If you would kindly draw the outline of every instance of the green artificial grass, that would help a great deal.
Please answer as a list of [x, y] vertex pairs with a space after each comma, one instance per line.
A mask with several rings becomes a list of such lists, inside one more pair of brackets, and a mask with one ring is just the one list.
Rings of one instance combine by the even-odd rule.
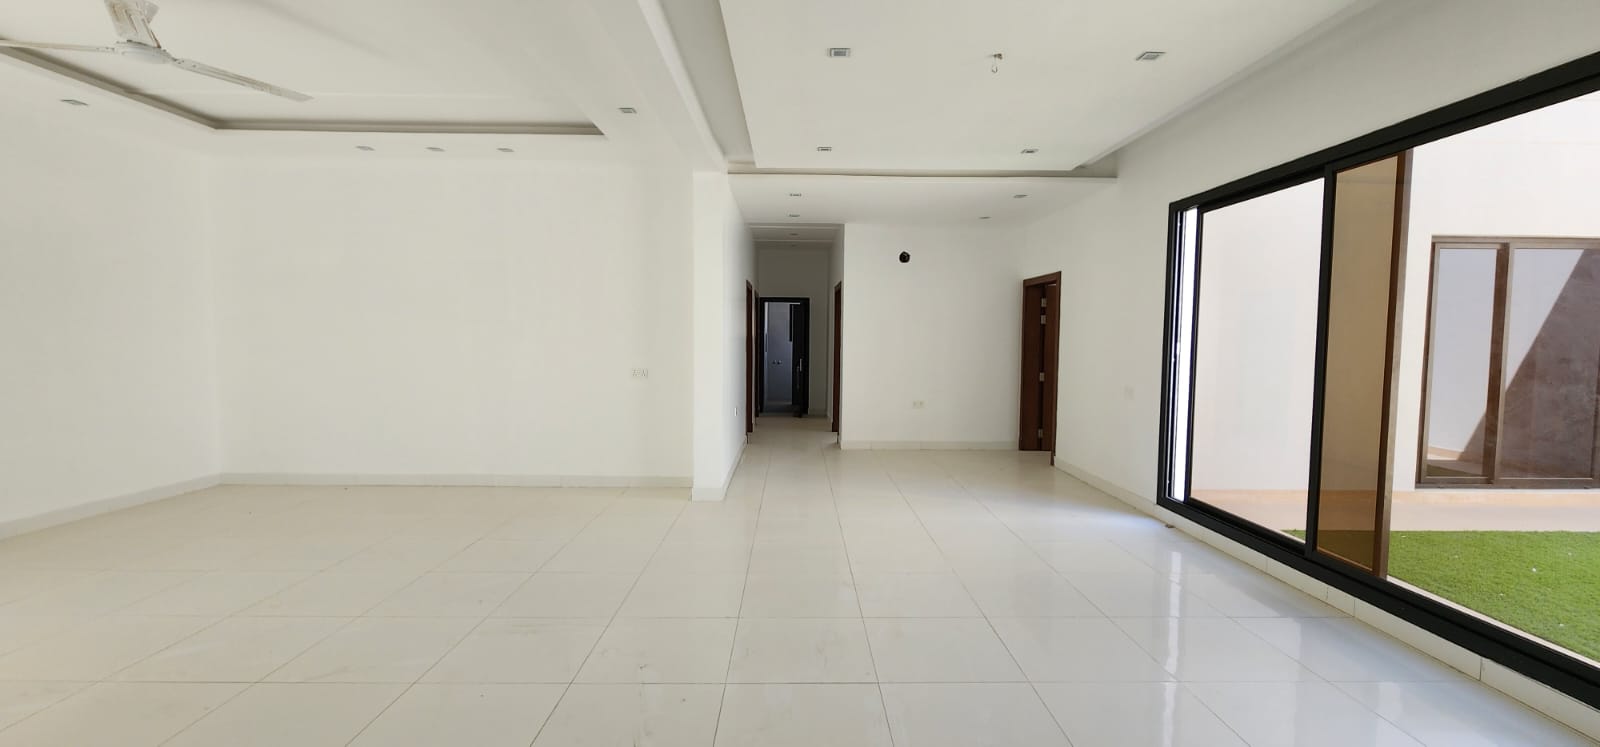
[[[1588, 657], [1600, 660], [1600, 532], [1427, 531], [1396, 531], [1390, 536], [1389, 575], [1467, 608]], [[1303, 538], [1303, 531], [1289, 532]]]

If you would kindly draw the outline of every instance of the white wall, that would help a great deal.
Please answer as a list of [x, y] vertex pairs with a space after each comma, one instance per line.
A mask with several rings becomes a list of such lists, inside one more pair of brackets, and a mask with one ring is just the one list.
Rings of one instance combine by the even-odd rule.
[[[691, 477], [691, 179], [688, 170], [596, 162], [369, 161], [280, 159], [266, 162], [234, 161], [219, 166], [215, 184], [224, 471], [244, 475], [366, 481], [590, 481], [687, 484]], [[649, 369], [647, 379], [630, 376], [635, 368]]]
[[1205, 217], [1195, 361], [1196, 368], [1192, 489], [1197, 490], [1303, 490], [1307, 485], [1314, 370], [1323, 193], [1321, 182], [1311, 182], [1208, 213]]
[[[1394, 487], [1405, 491], [1415, 485], [1431, 244], [1434, 236], [1501, 236], [1600, 237], [1600, 211], [1596, 211], [1596, 174], [1600, 174], [1600, 95], [1590, 95], [1419, 147], [1414, 151], [1403, 321], [1401, 325], [1400, 388], [1398, 394]], [[1508, 339], [1507, 376], [1514, 375], [1566, 279], [1565, 273], [1544, 283], [1528, 283], [1531, 267], [1525, 266], [1515, 282], [1519, 297], [1514, 304], [1513, 322]], [[1528, 291], [1543, 286], [1542, 299]]]
[[218, 472], [215, 372], [206, 241], [204, 166], [195, 156], [104, 130], [88, 131], [67, 120], [86, 111], [65, 107], [35, 117], [0, 107], [0, 290], [0, 486], [0, 526], [63, 520], [81, 511], [166, 495], [206, 483]]
[[828, 414], [830, 401], [832, 302], [830, 251], [820, 248], [789, 248], [761, 245], [756, 250], [757, 288], [763, 297], [802, 297], [810, 299], [810, 399], [808, 415]]
[[[1017, 232], [1000, 228], [963, 228], [852, 223], [845, 227], [842, 274], [845, 279], [841, 445], [851, 446], [932, 444], [1016, 448], [1019, 399], [1021, 280], [1015, 269]], [[903, 250], [912, 253], [912, 262], [903, 265], [896, 259]], [[926, 403], [923, 409], [912, 409], [913, 400]]]
[[[1029, 227], [1020, 275], [1062, 270], [1064, 299], [1059, 417], [1060, 467], [1080, 470], [1153, 501], [1154, 497], [1168, 203], [1595, 51], [1594, 27], [1600, 26], [1600, 5], [1588, 0], [1539, 0], [1514, 4], [1493, 0], [1413, 0], [1382, 4], [1290, 54], [1121, 151], [1117, 184]], [[1462, 63], [1462, 49], [1473, 49], [1469, 64]]]
[[[1433, 367], [1439, 373], [1428, 389], [1429, 430], [1428, 447], [1464, 453], [1484, 423], [1488, 401], [1497, 253], [1494, 249], [1452, 250], [1442, 253], [1434, 270], [1433, 303], [1436, 309], [1431, 337]], [[1418, 307], [1413, 305], [1407, 308], [1418, 324], [1428, 324], [1427, 316], [1417, 317]], [[1479, 449], [1471, 457], [1483, 457], [1480, 440]], [[1417, 302], [1429, 303], [1426, 295]]]
[[693, 240], [694, 350], [693, 497], [698, 500], [722, 499], [745, 442], [746, 372], [746, 290], [754, 271], [754, 249], [752, 237], [736, 204], [726, 174], [699, 173], [694, 175], [694, 233]]

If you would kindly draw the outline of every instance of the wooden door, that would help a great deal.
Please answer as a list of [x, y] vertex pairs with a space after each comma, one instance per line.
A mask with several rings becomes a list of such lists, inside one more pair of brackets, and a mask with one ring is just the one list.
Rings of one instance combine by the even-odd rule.
[[1019, 449], [1025, 451], [1047, 451], [1054, 455], [1056, 443], [1056, 419], [1058, 391], [1060, 272], [1025, 280], [1023, 289], [1022, 346], [1020, 388]]

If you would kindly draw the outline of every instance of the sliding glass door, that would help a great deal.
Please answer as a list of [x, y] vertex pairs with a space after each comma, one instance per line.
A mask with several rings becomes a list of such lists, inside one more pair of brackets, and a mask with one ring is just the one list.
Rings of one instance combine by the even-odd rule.
[[1600, 419], [1600, 194], [1600, 59], [1597, 54], [1588, 77], [1561, 95], [1537, 91], [1506, 94], [1498, 115], [1453, 110], [1424, 125], [1403, 125], [1172, 204], [1158, 503], [1361, 599], [1600, 704], [1600, 501]]

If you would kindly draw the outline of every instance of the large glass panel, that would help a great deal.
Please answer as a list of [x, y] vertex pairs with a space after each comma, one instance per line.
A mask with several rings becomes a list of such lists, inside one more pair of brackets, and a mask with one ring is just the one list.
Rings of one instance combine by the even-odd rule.
[[[1464, 258], [1468, 252], [1441, 252], [1433, 269], [1435, 299], [1430, 350], [1419, 335], [1404, 335], [1401, 393], [1414, 386], [1421, 397], [1403, 400], [1401, 415], [1420, 419], [1426, 447], [1457, 448], [1441, 437], [1441, 423], [1456, 423], [1455, 444], [1469, 422], [1478, 421], [1453, 469], [1482, 476], [1453, 480], [1437, 478], [1437, 451], [1420, 472], [1398, 468], [1394, 477], [1388, 568], [1390, 577], [1515, 629], [1592, 659], [1600, 659], [1600, 491], [1594, 489], [1597, 411], [1600, 407], [1600, 209], [1600, 95], [1564, 102], [1417, 147], [1413, 155], [1409, 234], [1413, 247], [1494, 247], [1498, 255], [1494, 290], [1489, 290], [1486, 260]], [[1443, 351], [1453, 314], [1468, 317], [1475, 331], [1492, 303], [1496, 329], [1486, 348], [1481, 330], [1452, 354]], [[1422, 327], [1420, 306], [1406, 304], [1402, 330]], [[1420, 299], [1429, 289], [1423, 282], [1408, 282], [1408, 300]], [[1445, 295], [1459, 291], [1459, 304], [1446, 314]], [[1488, 404], [1477, 394], [1489, 372]], [[1464, 468], [1482, 450], [1482, 470]], [[1426, 277], [1426, 263], [1416, 261], [1409, 268]]]
[[1272, 530], [1296, 534], [1305, 530], [1314, 368], [1323, 189], [1320, 179], [1205, 213], [1200, 239], [1198, 326], [1196, 334], [1191, 496]]
[[1506, 380], [1500, 428], [1499, 473], [1506, 478], [1590, 480], [1594, 477], [1597, 400], [1600, 389], [1600, 250], [1514, 247], [1511, 265], [1505, 357]]
[[1407, 156], [1402, 154], [1340, 172], [1337, 176], [1333, 217], [1321, 450], [1317, 518], [1317, 550], [1373, 571], [1383, 573], [1388, 496], [1389, 442], [1388, 403], [1391, 369], [1391, 309], [1394, 299], [1394, 271], [1402, 251], [1400, 224], [1403, 220]]
[[1440, 246], [1435, 253], [1428, 347], [1427, 417], [1423, 450], [1423, 477], [1441, 481], [1481, 481], [1490, 475], [1487, 465], [1491, 452], [1488, 429], [1494, 424], [1489, 414], [1493, 340], [1496, 327], [1496, 291], [1499, 246], [1475, 247]]

